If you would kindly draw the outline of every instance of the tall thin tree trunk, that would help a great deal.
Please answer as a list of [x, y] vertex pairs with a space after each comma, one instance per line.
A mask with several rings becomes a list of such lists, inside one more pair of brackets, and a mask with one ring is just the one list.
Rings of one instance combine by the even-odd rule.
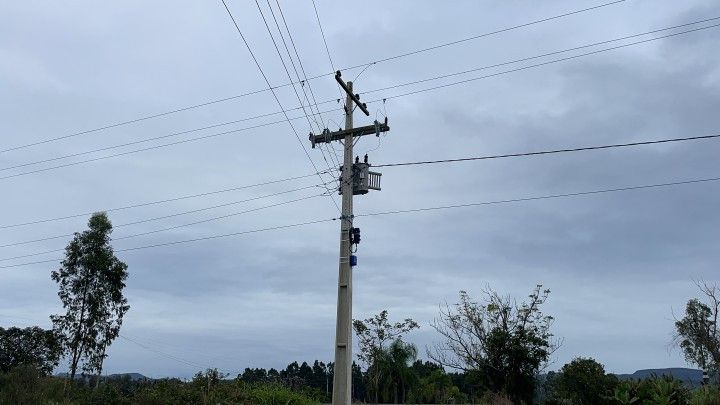
[[89, 286], [87, 284], [83, 292], [83, 296], [80, 317], [78, 321], [78, 325], [73, 341], [73, 355], [71, 365], [71, 372], [70, 379], [72, 383], [74, 380], [81, 353], [80, 347], [82, 346], [80, 342], [81, 339], [80, 336], [82, 332], [83, 325], [87, 300], [87, 295]]
[[99, 363], [95, 388], [97, 390], [99, 386], [102, 373], [103, 366], [106, 348], [108, 346], [105, 344], [103, 344], [103, 347]]

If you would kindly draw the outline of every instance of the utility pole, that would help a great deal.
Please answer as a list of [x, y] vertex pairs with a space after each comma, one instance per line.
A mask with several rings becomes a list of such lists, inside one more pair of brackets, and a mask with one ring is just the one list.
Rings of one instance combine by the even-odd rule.
[[344, 149], [343, 166], [341, 167], [340, 192], [342, 196], [342, 210], [340, 220], [340, 241], [335, 353], [332, 404], [337, 405], [351, 404], [352, 396], [352, 269], [356, 262], [356, 257], [352, 255], [352, 245], [359, 243], [359, 229], [353, 227], [353, 194], [365, 194], [370, 189], [380, 190], [380, 173], [370, 173], [366, 155], [365, 163], [353, 162], [353, 142], [356, 137], [390, 131], [386, 120], [384, 124], [377, 121], [372, 125], [357, 128], [353, 127], [353, 113], [355, 105], [369, 116], [366, 104], [359, 102], [359, 95], [353, 93], [353, 83], [342, 81], [340, 70], [335, 75], [336, 80], [347, 93], [345, 105], [345, 129], [334, 132], [325, 129], [322, 134], [316, 135], [310, 134], [310, 139], [313, 149], [317, 143], [343, 142]]

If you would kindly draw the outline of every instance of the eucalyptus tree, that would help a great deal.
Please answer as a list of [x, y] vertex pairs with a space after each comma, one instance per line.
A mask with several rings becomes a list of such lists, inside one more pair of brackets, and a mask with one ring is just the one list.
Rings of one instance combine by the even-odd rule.
[[101, 374], [107, 348], [119, 334], [124, 315], [130, 309], [123, 292], [128, 274], [127, 265], [117, 258], [110, 243], [111, 239], [112, 225], [105, 212], [93, 214], [89, 220], [87, 230], [75, 234], [65, 250], [65, 257], [59, 269], [52, 272], [51, 277], [58, 285], [58, 295], [65, 310], [64, 314], [50, 316], [55, 332], [62, 338], [66, 354], [69, 358], [70, 380], [74, 379], [81, 361], [85, 371]]
[[696, 285], [705, 297], [705, 301], [695, 298], [687, 301], [684, 318], [675, 321], [676, 334], [673, 340], [681, 349], [688, 363], [695, 364], [704, 370], [717, 374], [720, 370], [720, 332], [717, 319], [720, 315], [720, 288], [716, 285], [699, 280]]

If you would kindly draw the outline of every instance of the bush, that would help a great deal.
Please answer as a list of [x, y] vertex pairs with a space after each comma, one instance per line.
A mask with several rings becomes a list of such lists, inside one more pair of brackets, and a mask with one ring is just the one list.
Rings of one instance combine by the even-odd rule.
[[656, 404], [660, 405], [667, 404], [688, 404], [690, 397], [690, 391], [683, 385], [681, 381], [669, 376], [658, 377], [657, 376], [642, 380], [631, 380], [620, 382], [615, 389], [612, 399], [614, 404]]
[[707, 386], [696, 389], [692, 394], [690, 399], [689, 404], [694, 405], [720, 405], [720, 389], [716, 386]]

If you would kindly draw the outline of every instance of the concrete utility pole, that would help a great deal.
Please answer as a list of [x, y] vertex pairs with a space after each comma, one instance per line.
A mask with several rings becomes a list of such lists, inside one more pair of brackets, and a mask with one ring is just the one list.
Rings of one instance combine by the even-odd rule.
[[349, 240], [353, 217], [353, 185], [352, 180], [353, 168], [353, 137], [351, 131], [353, 127], [353, 113], [352, 82], [348, 82], [346, 87], [350, 90], [346, 97], [345, 110], [345, 128], [348, 132], [344, 140], [344, 149], [343, 168], [341, 176], [342, 209], [341, 222], [337, 308], [335, 353], [334, 374], [333, 404], [351, 404], [352, 348], [352, 270], [350, 264], [351, 247]]
[[345, 105], [345, 129], [334, 132], [325, 129], [322, 134], [317, 135], [309, 134], [313, 149], [317, 143], [329, 143], [333, 141], [343, 141], [344, 153], [340, 190], [342, 198], [338, 288], [333, 391], [332, 404], [351, 404], [352, 392], [352, 268], [355, 263], [350, 259], [355, 259], [351, 250], [352, 246], [351, 235], [358, 231], [354, 243], [359, 243], [359, 230], [353, 228], [353, 194], [366, 194], [369, 189], [380, 190], [380, 174], [370, 172], [368, 162], [353, 164], [353, 142], [355, 137], [389, 131], [386, 119], [384, 124], [375, 121], [374, 125], [353, 128], [353, 112], [355, 104], [368, 116], [367, 106], [359, 101], [359, 96], [353, 93], [353, 82], [344, 83], [338, 70], [335, 78], [347, 94]]

